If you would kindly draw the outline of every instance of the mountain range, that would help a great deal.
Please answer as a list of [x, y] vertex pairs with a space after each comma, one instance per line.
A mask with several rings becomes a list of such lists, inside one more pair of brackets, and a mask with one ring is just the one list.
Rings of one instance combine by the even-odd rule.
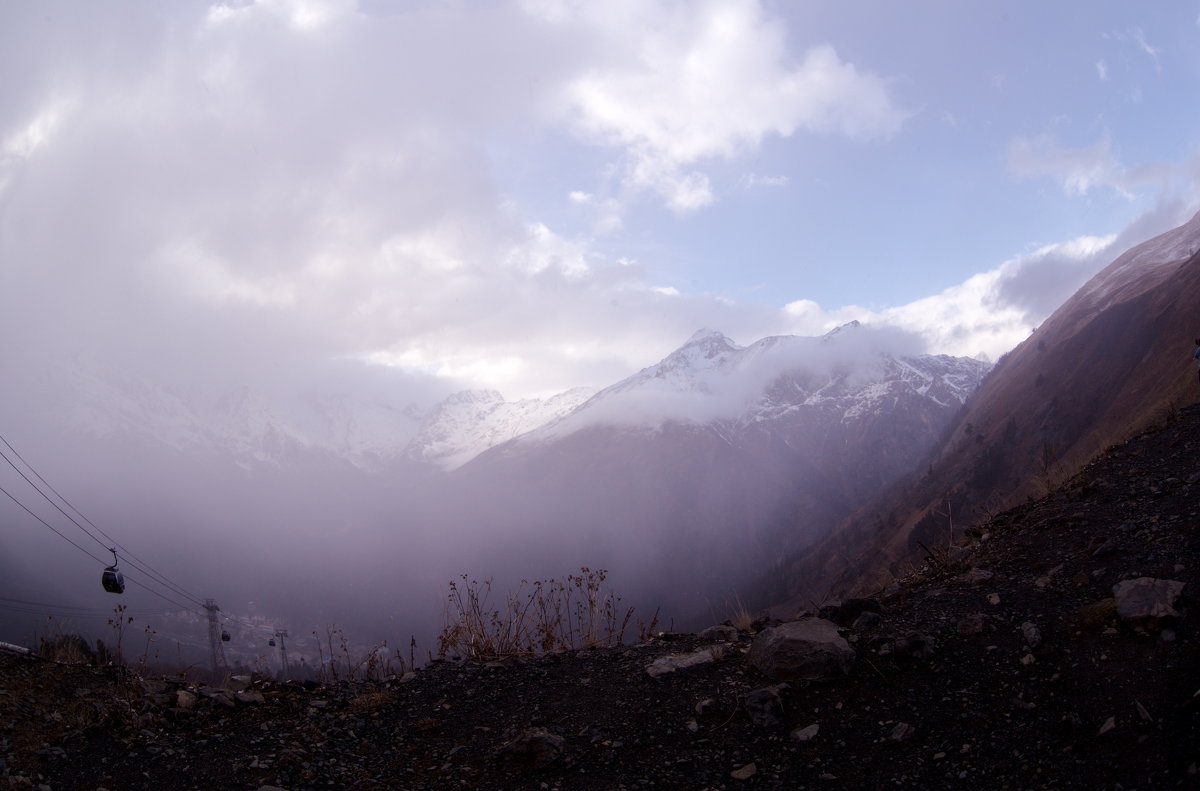
[[422, 406], [378, 387], [370, 396], [334, 379], [290, 391], [283, 384], [269, 392], [242, 385], [219, 393], [175, 387], [73, 360], [47, 380], [41, 408], [62, 431], [63, 448], [95, 447], [96, 455], [78, 454], [79, 475], [99, 481], [95, 463], [122, 449], [103, 496], [125, 508], [176, 514], [177, 531], [213, 531], [238, 545], [240, 563], [257, 569], [286, 535], [295, 568], [342, 590], [386, 590], [406, 600], [464, 570], [486, 577], [556, 576], [579, 566], [606, 567], [631, 601], [682, 617], [717, 608], [739, 592], [759, 604], [795, 602], [886, 583], [904, 564], [954, 540], [970, 523], [1046, 489], [1106, 447], [1200, 395], [1189, 361], [1200, 289], [1200, 215], [1187, 224], [1120, 255], [996, 366], [973, 359], [921, 354], [918, 342], [897, 329], [850, 323], [819, 337], [773, 336], [742, 346], [715, 330], [700, 330], [664, 359], [604, 388], [574, 389], [543, 399], [507, 400], [494, 391], [464, 391]]

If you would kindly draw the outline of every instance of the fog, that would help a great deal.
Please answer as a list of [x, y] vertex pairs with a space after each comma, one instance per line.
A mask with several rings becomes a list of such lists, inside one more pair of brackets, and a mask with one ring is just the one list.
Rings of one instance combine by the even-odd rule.
[[[731, 445], [711, 428], [739, 418], [780, 376], [814, 391], [834, 379], [851, 388], [881, 377], [881, 355], [917, 352], [917, 340], [893, 329], [855, 327], [824, 338], [772, 337], [707, 358], [690, 346], [603, 392], [549, 431], [494, 448], [450, 474], [398, 454], [449, 386], [445, 380], [349, 360], [306, 366], [282, 360], [234, 385], [240, 366], [129, 372], [74, 356], [47, 357], [0, 396], [0, 409], [24, 418], [3, 434], [29, 465], [118, 545], [130, 586], [120, 599], [100, 591], [99, 572], [110, 561], [107, 538], [94, 539], [40, 496], [8, 463], [0, 467], [0, 485], [44, 520], [44, 525], [5, 497], [1, 587], [4, 639], [23, 643], [65, 624], [108, 638], [103, 613], [120, 602], [129, 606], [137, 630], [149, 625], [162, 634], [154, 644], [167, 653], [204, 652], [201, 599], [216, 598], [234, 638], [225, 650], [230, 661], [270, 663], [262, 647], [274, 628], [290, 630], [293, 657], [317, 663], [315, 635], [340, 626], [358, 651], [381, 641], [433, 651], [450, 579], [495, 579], [497, 597], [523, 579], [562, 577], [584, 567], [609, 569], [609, 586], [646, 622], [657, 612], [666, 624], [727, 617], [739, 586], [762, 573], [782, 550], [807, 541], [806, 525], [828, 524], [853, 504], [831, 458], [824, 461], [824, 434], [796, 427], [807, 448], [773, 447], [769, 435]], [[16, 467], [51, 493], [11, 451], [5, 451]], [[147, 565], [171, 582], [169, 588], [145, 573]], [[661, 369], [689, 383], [652, 376]]]

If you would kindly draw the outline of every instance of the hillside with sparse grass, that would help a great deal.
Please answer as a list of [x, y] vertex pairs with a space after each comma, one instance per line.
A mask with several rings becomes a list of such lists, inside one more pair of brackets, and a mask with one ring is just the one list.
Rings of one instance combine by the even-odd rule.
[[[632, 644], [539, 651], [530, 643], [479, 643], [475, 653], [461, 651], [465, 634], [483, 637], [538, 598], [519, 591], [488, 606], [468, 580], [448, 625], [461, 624], [448, 657], [416, 671], [377, 680], [289, 683], [243, 675], [216, 686], [12, 654], [0, 654], [0, 775], [12, 788], [94, 789], [445, 789], [856, 788], [1125, 789], [1195, 788], [1200, 782], [1200, 638], [1194, 622], [1200, 566], [1200, 406], [1192, 406], [1170, 421], [1111, 449], [1047, 495], [981, 523], [951, 547], [935, 551], [904, 580], [871, 596], [773, 620], [714, 627], [699, 634], [660, 633]], [[827, 624], [845, 645], [845, 666], [824, 678], [783, 681], [765, 646], [795, 621]], [[625, 616], [571, 578], [573, 622], [593, 612], [596, 639]], [[526, 621], [553, 633], [554, 617]]]

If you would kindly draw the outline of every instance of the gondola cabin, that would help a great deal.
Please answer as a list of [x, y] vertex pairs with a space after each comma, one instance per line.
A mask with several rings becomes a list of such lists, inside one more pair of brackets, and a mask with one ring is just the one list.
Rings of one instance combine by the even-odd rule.
[[106, 567], [102, 575], [102, 585], [105, 591], [116, 594], [123, 594], [125, 587], [123, 575], [118, 568], [119, 561], [115, 547], [110, 549], [113, 555], [114, 562], [111, 566]]
[[102, 585], [105, 591], [116, 594], [123, 594], [125, 586], [123, 575], [115, 565], [106, 568], [102, 575]]
[[221, 631], [221, 638], [222, 642], [230, 642], [231, 638], [229, 631]]

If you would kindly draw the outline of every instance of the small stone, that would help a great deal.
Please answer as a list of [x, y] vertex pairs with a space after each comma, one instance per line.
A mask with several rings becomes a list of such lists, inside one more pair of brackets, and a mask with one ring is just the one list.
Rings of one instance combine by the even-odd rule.
[[757, 771], [756, 765], [752, 762], [730, 772], [730, 776], [734, 779], [741, 780], [746, 780], [755, 775]]
[[1037, 626], [1030, 622], [1023, 622], [1020, 628], [1024, 638], [1029, 647], [1035, 649], [1041, 645], [1042, 641], [1042, 636]]
[[562, 754], [565, 742], [563, 738], [550, 732], [543, 728], [528, 728], [511, 741], [501, 746], [497, 752], [497, 758], [503, 762], [527, 769], [539, 769], [558, 760]]
[[1102, 558], [1111, 555], [1117, 550], [1118, 546], [1116, 542], [1111, 539], [1104, 542], [1092, 552], [1092, 558]]
[[716, 700], [712, 698], [706, 698], [695, 704], [694, 709], [697, 715], [703, 715], [716, 707]]
[[265, 703], [265, 699], [262, 693], [255, 690], [242, 690], [234, 693], [234, 697], [238, 702], [246, 704], [261, 704]]
[[1152, 722], [1153, 718], [1148, 711], [1140, 701], [1135, 700], [1135, 705], [1139, 715], [1142, 719], [1148, 722]]
[[962, 575], [961, 580], [966, 583], [974, 585], [989, 581], [995, 577], [995, 573], [989, 570], [976, 567]]
[[988, 603], [994, 606], [999, 605], [1001, 600], [999, 595], [996, 593], [991, 593], [987, 595], [987, 599]]
[[186, 690], [179, 690], [176, 695], [176, 705], [179, 709], [188, 710], [194, 708], [198, 700], [198, 696]]
[[904, 656], [922, 659], [928, 659], [935, 655], [936, 643], [932, 637], [914, 632], [897, 639], [893, 645], [892, 652], [899, 656]]
[[1116, 726], [1115, 717], [1111, 716], [1105, 720], [1105, 721], [1099, 730], [1098, 735], [1103, 735], [1113, 730]]
[[819, 724], [814, 723], [800, 729], [793, 730], [790, 736], [794, 741], [801, 742], [807, 742], [814, 738], [819, 731]]
[[966, 636], [980, 634], [984, 631], [986, 615], [979, 613], [975, 613], [965, 617], [958, 621], [956, 628], [958, 634]]
[[1089, 628], [1099, 629], [1104, 627], [1116, 614], [1115, 598], [1108, 598], [1092, 604], [1081, 607], [1075, 612], [1081, 626]]
[[646, 668], [646, 672], [652, 677], [658, 677], [682, 670], [693, 668], [713, 663], [718, 657], [714, 647], [699, 650], [688, 655], [668, 655], [655, 660]]
[[698, 732], [699, 728], [697, 721], [693, 719], [686, 720], [685, 726], [687, 730], [693, 733]]
[[1091, 577], [1084, 571], [1079, 571], [1072, 578], [1072, 582], [1077, 585], [1086, 585], [1091, 581]]
[[895, 742], [905, 742], [909, 740], [915, 735], [916, 731], [915, 727], [905, 722], [899, 722], [892, 730], [889, 738]]
[[783, 705], [780, 693], [787, 685], [784, 684], [755, 690], [745, 695], [743, 703], [749, 717], [754, 724], [764, 728], [781, 724], [783, 715]]
[[1026, 654], [1020, 658], [1021, 664], [1027, 666], [1032, 664], [1036, 662], [1035, 657], [1031, 654]]

